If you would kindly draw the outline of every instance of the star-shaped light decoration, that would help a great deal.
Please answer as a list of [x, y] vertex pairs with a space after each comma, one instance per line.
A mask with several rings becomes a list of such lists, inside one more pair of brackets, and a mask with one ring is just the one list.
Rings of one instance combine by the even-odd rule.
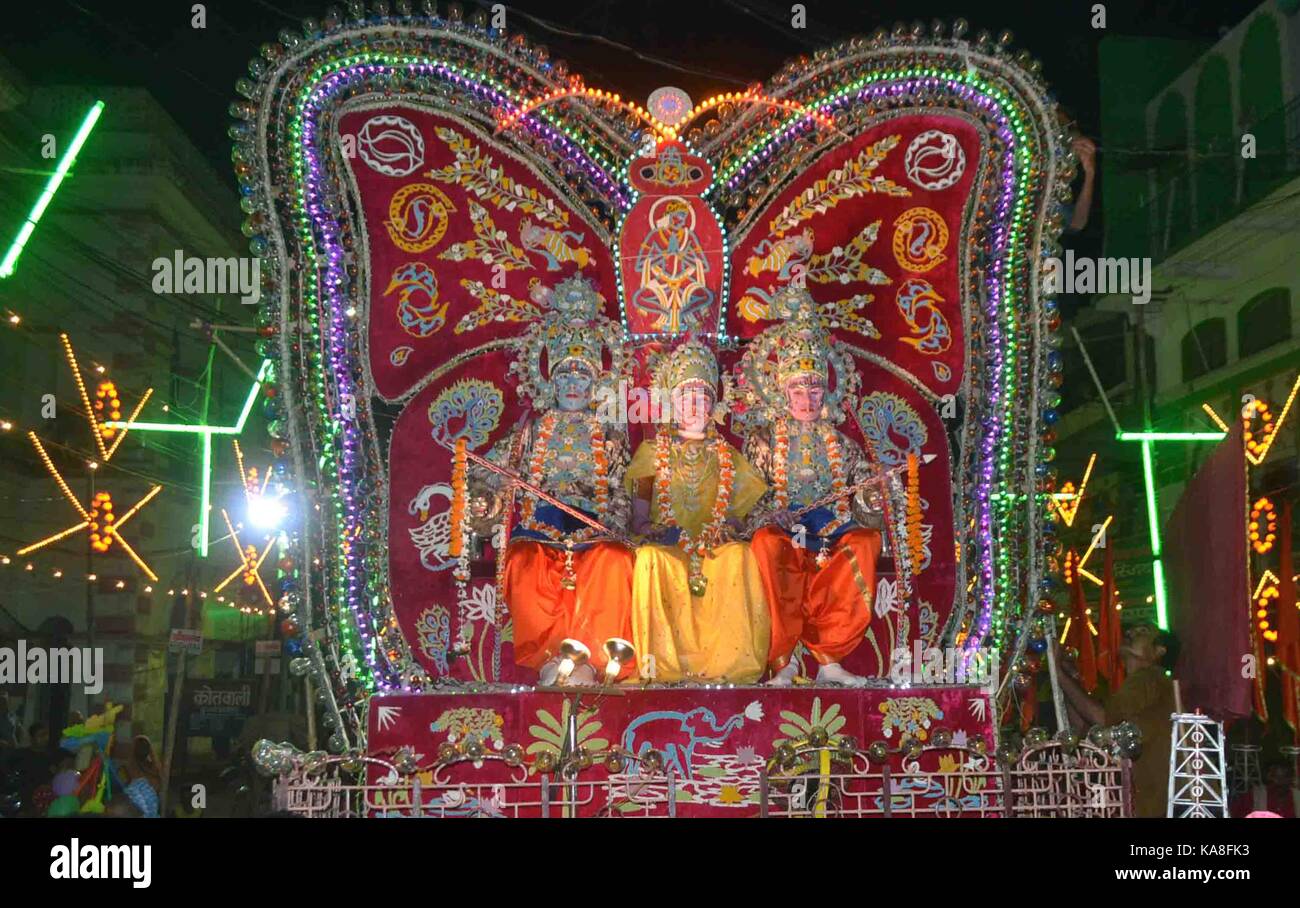
[[[212, 590], [213, 594], [218, 594], [239, 576], [245, 588], [259, 590], [265, 603], [265, 609], [244, 607], [244, 610], [259, 614], [269, 613], [274, 610], [275, 603], [260, 575], [260, 570], [275, 544], [275, 538], [273, 534], [260, 553], [255, 545], [241, 542], [236, 529], [226, 510], [221, 511], [230, 536], [239, 556], [240, 564]], [[237, 440], [232, 440], [242, 486], [247, 503], [263, 494], [270, 478], [269, 466], [259, 481], [257, 467], [245, 468], [242, 452]]]
[[[47, 470], [54, 479], [60, 490], [82, 519], [76, 524], [18, 550], [16, 554], [24, 556], [83, 530], [88, 532], [92, 551], [106, 554], [117, 543], [150, 580], [156, 582], [159, 578], [121, 534], [122, 527], [162, 490], [162, 485], [154, 485], [146, 495], [123, 513], [116, 513], [110, 491], [99, 490], [87, 505], [83, 504], [71, 490], [35, 432], [28, 431], [28, 436]], [[126, 429], [108, 426], [97, 414], [120, 419], [121, 402], [114, 384], [104, 380], [97, 389], [96, 402], [92, 403], [72, 346], [67, 334], [62, 332], [60, 339], [84, 406], [92, 437], [104, 463], [110, 462], [127, 434]], [[132, 419], [138, 414], [153, 392], [150, 387], [137, 403]], [[96, 470], [98, 463], [92, 461], [91, 468]]]
[[1097, 454], [1093, 452], [1084, 473], [1080, 484], [1076, 491], [1072, 481], [1067, 481], [1062, 487], [1061, 491], [1053, 495], [1051, 499], [1052, 506], [1057, 510], [1067, 527], [1072, 527], [1085, 494], [1089, 479], [1097, 458]]
[[1097, 547], [1105, 545], [1106, 533], [1113, 520], [1113, 515], [1109, 515], [1093, 537], [1088, 548], [1083, 556], [1078, 561], [1075, 567], [1079, 574], [1099, 586], [1104, 586], [1104, 581], [1086, 569], [1085, 565]]

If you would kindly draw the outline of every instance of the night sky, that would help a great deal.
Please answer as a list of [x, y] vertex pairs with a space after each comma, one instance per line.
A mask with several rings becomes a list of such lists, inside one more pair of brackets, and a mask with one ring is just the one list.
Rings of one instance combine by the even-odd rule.
[[[1106, 34], [1213, 40], [1260, 4], [1255, 0], [1127, 0], [1107, 4], [1107, 30], [1090, 27], [1092, 2], [1072, 0], [1033, 3], [919, 2], [807, 3], [807, 29], [790, 29], [790, 3], [761, 0], [709, 0], [637, 2], [552, 2], [507, 4], [510, 31], [522, 30], [586, 76], [588, 83], [643, 100], [658, 85], [676, 84], [697, 98], [764, 80], [788, 58], [897, 21], [967, 18], [972, 29], [1012, 30], [1017, 45], [1042, 60], [1047, 78], [1060, 100], [1074, 112], [1084, 131], [1096, 135], [1098, 124], [1097, 43]], [[323, 0], [251, 0], [207, 3], [207, 30], [191, 29], [191, 0], [123, 3], [92, 0], [43, 0], [8, 5], [0, 24], [0, 51], [34, 84], [134, 85], [146, 88], [178, 122], [233, 190], [226, 131], [234, 84], [261, 43], [272, 40], [286, 25], [297, 31], [304, 17], [320, 18], [329, 4]]]

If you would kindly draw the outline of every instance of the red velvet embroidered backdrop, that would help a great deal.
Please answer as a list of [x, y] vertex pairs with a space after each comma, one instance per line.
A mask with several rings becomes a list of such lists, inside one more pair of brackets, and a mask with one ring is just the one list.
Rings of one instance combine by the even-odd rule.
[[[448, 441], [465, 432], [480, 453], [504, 436], [525, 412], [506, 374], [510, 361], [501, 341], [526, 330], [537, 308], [528, 293], [536, 280], [550, 286], [579, 271], [596, 284], [611, 319], [621, 317], [611, 240], [589, 222], [565, 185], [536, 172], [476, 127], [408, 104], [348, 112], [338, 121], [341, 140], [356, 139], [360, 153], [349, 158], [356, 204], [365, 223], [368, 362], [378, 396], [405, 404], [391, 431], [388, 468], [389, 580], [396, 618], [420, 662], [435, 676], [532, 681], [532, 673], [513, 666], [506, 624], [489, 621], [497, 609], [490, 561], [476, 564], [469, 602], [458, 607], [445, 547], [451, 458], [432, 436]], [[936, 641], [951, 611], [956, 583], [952, 454], [941, 416], [955, 415], [965, 394], [967, 350], [963, 308], [974, 267], [967, 215], [982, 165], [979, 133], [962, 117], [930, 114], [892, 117], [821, 155], [744, 222], [727, 226], [731, 245], [727, 334], [748, 339], [766, 327], [764, 300], [784, 284], [801, 280], [816, 300], [827, 305], [870, 294], [870, 301], [842, 304], [835, 333], [854, 347], [862, 381], [858, 414], [875, 457], [890, 465], [911, 452], [937, 455], [920, 473], [928, 553], [908, 610], [908, 637]], [[887, 674], [887, 657], [862, 646], [848, 662], [850, 669]], [[469, 657], [449, 661], [448, 652], [468, 622]], [[863, 440], [853, 418], [840, 426], [849, 436]], [[629, 221], [624, 254], [637, 244]], [[738, 353], [722, 354], [723, 367], [733, 366]], [[633, 443], [646, 434], [645, 427], [633, 427]], [[710, 255], [718, 239], [706, 236]]]

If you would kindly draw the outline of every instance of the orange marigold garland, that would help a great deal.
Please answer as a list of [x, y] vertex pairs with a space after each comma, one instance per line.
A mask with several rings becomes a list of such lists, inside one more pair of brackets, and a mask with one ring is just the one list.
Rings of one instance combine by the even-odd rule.
[[455, 443], [452, 466], [452, 487], [453, 493], [451, 505], [450, 522], [449, 557], [458, 558], [462, 553], [464, 545], [463, 526], [466, 512], [468, 461], [466, 454], [467, 448], [467, 438], [461, 437]]
[[921, 528], [921, 512], [919, 490], [919, 458], [914, 454], [909, 454], [907, 458], [907, 512], [906, 516], [907, 540], [911, 558], [912, 574], [920, 573], [923, 558], [923, 536]]
[[710, 425], [707, 438], [711, 441], [719, 472], [718, 487], [709, 522], [694, 536], [681, 526], [674, 513], [671, 495], [670, 433], [661, 431], [656, 438], [656, 473], [655, 482], [656, 504], [660, 521], [666, 526], [679, 528], [678, 546], [689, 555], [689, 588], [693, 596], [702, 596], [708, 584], [702, 573], [703, 558], [721, 539], [721, 532], [726, 519], [734, 486], [735, 475], [731, 448]]

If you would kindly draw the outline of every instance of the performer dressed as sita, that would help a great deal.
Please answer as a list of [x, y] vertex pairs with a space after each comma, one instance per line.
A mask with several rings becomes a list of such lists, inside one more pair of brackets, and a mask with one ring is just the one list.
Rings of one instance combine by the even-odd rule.
[[[519, 498], [518, 518], [505, 554], [502, 590], [513, 621], [513, 645], [516, 663], [539, 670], [542, 684], [555, 683], [563, 640], [578, 640], [590, 650], [590, 663], [578, 666], [568, 684], [592, 683], [607, 663], [606, 640], [631, 637], [632, 551], [616, 539], [627, 531], [629, 505], [623, 482], [628, 450], [625, 426], [603, 422], [596, 410], [597, 388], [617, 386], [625, 361], [618, 327], [602, 314], [603, 300], [586, 280], [578, 275], [537, 296], [551, 309], [523, 338], [513, 371], [520, 373], [519, 394], [532, 398], [533, 414], [492, 450], [488, 458], [591, 519], [585, 522], [488, 471], [473, 472], [480, 493], [470, 501], [471, 515], [477, 527], [494, 524], [512, 513], [514, 499]], [[631, 676], [635, 663], [631, 659], [621, 666], [619, 678]], [[606, 351], [611, 365], [603, 365]]]
[[799, 667], [790, 658], [800, 641], [820, 665], [816, 681], [855, 684], [864, 681], [839, 664], [862, 642], [872, 614], [876, 562], [881, 550], [879, 493], [866, 488], [852, 489], [872, 475], [860, 446], [837, 430], [836, 423], [843, 418], [842, 401], [856, 390], [857, 373], [850, 358], [825, 329], [807, 290], [785, 289], [775, 302], [780, 321], [752, 341], [741, 361], [750, 426], [745, 445], [746, 454], [767, 479], [767, 494], [753, 520], [765, 524], [754, 533], [751, 546], [772, 610], [771, 685], [791, 685]]
[[633, 492], [633, 531], [648, 540], [637, 549], [633, 589], [633, 637], [639, 660], [653, 659], [655, 680], [662, 682], [690, 680], [753, 683], [765, 672], [771, 635], [770, 618], [758, 566], [746, 543], [738, 539], [742, 521], [767, 490], [762, 478], [745, 457], [718, 433], [715, 423], [725, 416], [727, 395], [719, 399], [719, 369], [712, 350], [691, 339], [671, 352], [655, 373], [655, 383], [671, 400], [672, 424], [638, 447], [625, 476], [628, 490]]

